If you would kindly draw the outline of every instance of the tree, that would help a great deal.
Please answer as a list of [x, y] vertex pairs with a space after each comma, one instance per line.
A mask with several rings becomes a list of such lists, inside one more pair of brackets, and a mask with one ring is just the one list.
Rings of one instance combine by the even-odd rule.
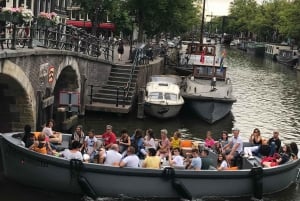
[[300, 0], [295, 0], [295, 1], [291, 3], [287, 3], [280, 13], [279, 12], [280, 16], [279, 24], [278, 28], [280, 33], [285, 35], [286, 37], [290, 39], [294, 39], [299, 42], [300, 40], [300, 34], [299, 36], [300, 30], [300, 23], [299, 25], [300, 17], [299, 13], [300, 7]]
[[253, 29], [254, 19], [257, 13], [257, 10], [258, 6], [255, 0], [235, 0], [231, 3], [229, 11], [230, 13], [228, 20], [229, 19], [229, 26], [231, 30], [235, 30], [240, 33], [245, 34], [243, 35], [247, 37], [251, 37], [250, 32], [254, 30]]

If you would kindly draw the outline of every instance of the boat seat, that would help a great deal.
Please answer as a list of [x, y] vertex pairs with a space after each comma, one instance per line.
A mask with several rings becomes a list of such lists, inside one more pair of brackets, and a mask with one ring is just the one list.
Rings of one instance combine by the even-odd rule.
[[181, 140], [180, 148], [181, 148], [182, 155], [185, 157], [186, 155], [186, 153], [191, 152], [193, 148], [193, 144], [192, 140]]

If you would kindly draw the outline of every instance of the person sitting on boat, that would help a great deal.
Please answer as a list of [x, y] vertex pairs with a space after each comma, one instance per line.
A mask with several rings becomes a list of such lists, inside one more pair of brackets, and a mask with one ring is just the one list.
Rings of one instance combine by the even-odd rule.
[[145, 159], [142, 164], [142, 167], [145, 168], [160, 169], [161, 167], [161, 158], [158, 156], [156, 156], [156, 150], [153, 148], [149, 148], [148, 151], [148, 153]]
[[107, 150], [114, 144], [116, 144], [116, 134], [111, 130], [113, 129], [111, 125], [107, 125], [106, 128], [106, 132], [100, 136], [102, 137], [104, 141], [104, 145]]
[[62, 152], [61, 153], [61, 154], [64, 158], [69, 160], [74, 159], [80, 160], [83, 161], [83, 157], [81, 152], [81, 148], [82, 146], [80, 142], [78, 141], [73, 141], [71, 144], [71, 145], [70, 149], [66, 149]]
[[100, 148], [99, 153], [99, 163], [102, 164], [110, 166], [118, 166], [122, 158], [122, 156], [119, 152], [119, 146], [117, 144], [113, 144], [109, 150], [107, 151], [106, 152], [104, 148]]
[[270, 154], [270, 147], [268, 143], [268, 139], [264, 138], [262, 138], [262, 142], [258, 149], [257, 153], [258, 157], [262, 158], [261, 157], [269, 156]]
[[119, 165], [121, 167], [129, 167], [138, 168], [139, 166], [139, 157], [134, 153], [136, 152], [134, 147], [133, 146], [129, 146], [127, 150], [127, 155], [126, 157], [122, 159]]
[[172, 150], [176, 148], [180, 148], [181, 140], [181, 133], [179, 131], [175, 131], [173, 135], [173, 138], [172, 136], [170, 140], [171, 150]]
[[296, 143], [295, 142], [291, 142], [290, 144], [291, 152], [292, 159], [294, 160], [298, 159], [298, 147]]
[[232, 161], [233, 163], [229, 165], [235, 166], [239, 166], [241, 169], [241, 166], [242, 164], [238, 164], [239, 161], [241, 163], [241, 159], [240, 158], [243, 151], [243, 143], [242, 139], [239, 135], [240, 131], [238, 128], [234, 128], [232, 129], [233, 133], [233, 137], [230, 140], [228, 144], [223, 147], [224, 152], [228, 154], [227, 155], [226, 157], [227, 161]]
[[222, 153], [222, 150], [225, 145], [228, 144], [228, 132], [226, 131], [222, 131], [221, 133], [221, 137], [219, 139], [215, 144], [216, 149], [217, 153]]
[[281, 147], [281, 141], [279, 137], [279, 132], [278, 130], [274, 130], [273, 133], [273, 137], [268, 140], [268, 143], [270, 147], [270, 154], [268, 155], [273, 156], [274, 154], [275, 153], [279, 153], [279, 151]]
[[202, 162], [201, 170], [202, 168], [202, 170], [206, 170], [214, 168], [214, 166], [211, 158], [208, 157], [209, 153], [209, 150], [207, 149], [203, 149], [202, 151], [201, 149], [200, 155]]
[[217, 164], [217, 170], [225, 170], [230, 167], [229, 166], [229, 165], [226, 159], [226, 155], [223, 153], [222, 155], [222, 153], [218, 155]]
[[187, 161], [188, 162], [187, 169], [196, 170], [198, 171], [201, 170], [202, 165], [202, 161], [199, 155], [199, 150], [197, 149], [192, 149], [192, 158]]
[[47, 140], [46, 142], [46, 137], [45, 132], [44, 134], [43, 132], [39, 134], [37, 141], [34, 142], [29, 148], [29, 149], [42, 154], [51, 154], [52, 156], [53, 152], [51, 148], [50, 144]]
[[139, 158], [144, 158], [146, 155], [147, 154], [145, 150], [144, 145], [143, 130], [141, 129], [136, 129], [134, 133], [131, 137], [131, 145], [135, 148], [136, 154]]
[[[180, 155], [180, 148], [177, 147], [173, 149], [171, 153], [171, 151], [169, 151], [169, 165], [172, 167], [184, 167], [184, 160], [183, 156]], [[173, 156], [172, 154], [173, 151]]]
[[27, 148], [29, 148], [34, 142], [35, 137], [33, 133], [31, 131], [31, 126], [29, 125], [25, 125], [24, 128], [24, 135], [22, 139], [23, 143], [24, 141], [24, 146]]
[[[272, 167], [283, 164], [287, 162], [291, 159], [291, 149], [289, 145], [285, 144], [282, 148], [282, 152], [280, 154], [276, 153], [271, 157], [267, 157], [267, 160], [262, 159], [261, 165], [262, 163], [263, 167]], [[272, 158], [274, 159], [271, 159]]]
[[43, 129], [42, 131], [46, 136], [47, 137], [49, 138], [49, 142], [54, 143], [61, 144], [62, 140], [62, 136], [61, 133], [54, 131], [53, 132], [54, 121], [55, 120], [51, 119], [46, 123], [46, 125]]
[[167, 136], [168, 132], [167, 129], [163, 129], [159, 132], [161, 132], [161, 139], [158, 144], [158, 150], [157, 155], [159, 155], [163, 160], [166, 157], [169, 152], [170, 148], [170, 142]]
[[77, 125], [75, 129], [75, 131], [72, 135], [71, 139], [71, 143], [75, 142], [73, 141], [77, 141], [81, 144], [82, 148], [81, 146], [80, 151], [83, 151], [84, 147], [85, 138], [85, 134], [84, 133], [81, 125]]
[[250, 135], [249, 142], [252, 146], [248, 147], [244, 147], [244, 157], [249, 158], [249, 159], [253, 158], [253, 154], [254, 152], [257, 156], [258, 149], [259, 151], [259, 146], [261, 146], [262, 142], [262, 138], [260, 132], [261, 131], [257, 128], [256, 128], [252, 131], [254, 132]]
[[150, 128], [148, 128], [145, 133], [144, 144], [145, 149], [147, 152], [149, 148], [152, 148], [156, 150], [157, 148], [155, 143], [155, 139], [153, 130]]
[[126, 155], [126, 151], [127, 149], [131, 144], [131, 140], [127, 129], [122, 129], [120, 133], [121, 133], [121, 138], [120, 136], [118, 143], [119, 141], [119, 152], [124, 156]]
[[84, 145], [86, 153], [90, 156], [90, 161], [91, 163], [94, 159], [95, 154], [96, 156], [96, 151], [97, 147], [96, 146], [97, 138], [95, 136], [95, 131], [95, 130], [93, 129], [89, 130], [88, 135], [88, 136], [85, 137], [85, 147]]
[[211, 131], [207, 131], [206, 135], [205, 144], [204, 142], [205, 147], [212, 149], [216, 148], [215, 147], [215, 141], [212, 137], [212, 132]]

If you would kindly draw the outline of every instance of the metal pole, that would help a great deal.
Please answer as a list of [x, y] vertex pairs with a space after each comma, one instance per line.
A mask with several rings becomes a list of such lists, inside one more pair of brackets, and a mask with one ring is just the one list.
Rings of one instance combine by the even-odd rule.
[[130, 43], [129, 57], [128, 60], [132, 60], [132, 51], [133, 41], [133, 37], [134, 29], [133, 31], [134, 25], [133, 27], [134, 24], [132, 19], [132, 28], [131, 26], [132, 29]]
[[127, 89], [129, 87], [128, 84], [126, 88], [124, 88], [123, 95], [123, 107], [125, 107], [125, 103], [126, 99], [125, 94], [126, 96], [125, 89]]
[[30, 25], [30, 35], [29, 39], [28, 48], [33, 49], [33, 32], [34, 34], [33, 23], [34, 23], [33, 21]]
[[116, 103], [116, 107], [118, 107], [119, 102], [118, 98], [119, 100], [119, 86], [117, 89], [117, 96]]
[[16, 50], [16, 25], [17, 24], [13, 23], [13, 27], [12, 38], [12, 43], [11, 50]]
[[93, 90], [93, 85], [89, 85], [91, 86], [90, 93], [90, 104], [92, 104]]

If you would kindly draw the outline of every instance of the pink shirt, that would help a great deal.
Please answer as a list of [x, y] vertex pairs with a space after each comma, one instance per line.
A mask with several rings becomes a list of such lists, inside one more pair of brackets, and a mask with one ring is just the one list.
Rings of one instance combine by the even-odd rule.
[[205, 146], [208, 147], [213, 147], [215, 143], [214, 139], [205, 139]]

